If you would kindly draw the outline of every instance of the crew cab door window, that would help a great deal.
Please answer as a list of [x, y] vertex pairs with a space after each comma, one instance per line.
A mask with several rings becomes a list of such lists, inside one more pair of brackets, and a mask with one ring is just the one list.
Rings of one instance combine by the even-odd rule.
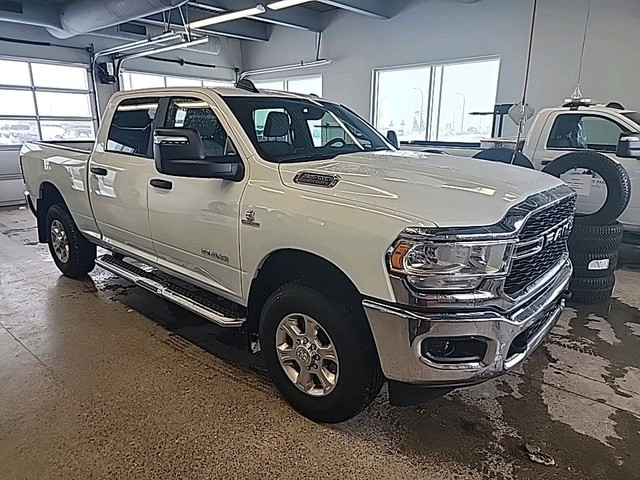
[[137, 98], [124, 100], [117, 107], [111, 122], [107, 140], [106, 151], [142, 156], [152, 158], [150, 139], [154, 120], [158, 107], [159, 98], [155, 97]]
[[626, 130], [615, 122], [604, 117], [593, 115], [571, 114], [564, 114], [557, 117], [552, 128], [547, 145], [548, 148], [559, 149], [588, 149], [605, 152], [616, 152], [619, 136]]
[[226, 155], [231, 147], [228, 141], [228, 136], [225, 130], [207, 102], [196, 98], [172, 98], [169, 103], [167, 114], [164, 126], [167, 128], [191, 128], [198, 131], [202, 139], [207, 157], [216, 157]]

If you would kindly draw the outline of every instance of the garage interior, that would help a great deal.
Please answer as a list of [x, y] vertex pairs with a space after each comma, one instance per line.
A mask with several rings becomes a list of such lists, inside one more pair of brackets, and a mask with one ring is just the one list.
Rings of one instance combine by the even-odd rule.
[[[269, 379], [261, 356], [248, 353], [244, 333], [219, 327], [98, 267], [83, 281], [60, 276], [45, 243], [38, 243], [36, 220], [25, 202], [19, 152], [24, 142], [93, 141], [109, 99], [115, 92], [158, 87], [232, 87], [240, 78], [250, 79], [257, 88], [313, 95], [346, 105], [381, 132], [395, 131], [403, 149], [430, 151], [443, 148], [454, 155], [491, 137], [516, 137], [520, 126], [504, 112], [493, 115], [500, 105], [520, 107], [524, 83], [532, 118], [544, 108], [561, 106], [577, 90], [601, 103], [619, 102], [629, 110], [640, 109], [636, 39], [640, 20], [640, 4], [635, 0], [396, 0], [255, 1], [251, 0], [0, 1], [0, 344], [0, 478], [345, 478], [521, 479], [640, 478], [640, 236], [627, 227], [619, 251], [612, 298], [594, 305], [569, 303], [545, 342], [524, 363], [503, 376], [477, 386], [461, 388], [425, 404], [409, 407], [389, 406], [387, 387], [357, 418], [334, 425], [315, 423], [294, 412]], [[640, 185], [640, 158], [627, 165], [632, 195]], [[524, 139], [532, 123], [527, 120], [520, 135]]]

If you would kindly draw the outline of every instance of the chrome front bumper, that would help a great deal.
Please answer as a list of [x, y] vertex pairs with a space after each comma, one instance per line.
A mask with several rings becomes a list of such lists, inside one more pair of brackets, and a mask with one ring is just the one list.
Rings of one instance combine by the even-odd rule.
[[[411, 311], [399, 306], [392, 306], [365, 299], [363, 305], [373, 333], [383, 371], [387, 379], [406, 383], [439, 386], [462, 386], [478, 383], [504, 373], [521, 363], [541, 344], [555, 324], [565, 305], [566, 291], [572, 272], [571, 262], [567, 260], [561, 267], [553, 279], [543, 286], [524, 304], [504, 313], [488, 309], [459, 312], [433, 313]], [[452, 338], [456, 337], [474, 337], [486, 342], [486, 351], [482, 360], [468, 363], [445, 363], [433, 361], [423, 354], [422, 342], [430, 338]], [[509, 353], [514, 340], [521, 334], [526, 335], [526, 344], [515, 353]]]

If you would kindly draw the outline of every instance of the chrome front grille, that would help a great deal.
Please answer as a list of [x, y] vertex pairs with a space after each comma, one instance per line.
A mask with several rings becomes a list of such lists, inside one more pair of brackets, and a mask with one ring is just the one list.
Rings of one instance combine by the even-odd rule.
[[552, 227], [561, 223], [571, 217], [575, 216], [575, 197], [569, 197], [559, 203], [534, 214], [527, 220], [519, 236], [519, 241], [524, 242], [532, 240], [548, 231]]
[[534, 254], [518, 257], [518, 249], [509, 275], [504, 286], [504, 292], [511, 297], [515, 297], [529, 285], [537, 280], [554, 267], [568, 250], [567, 242], [570, 231], [568, 228], [557, 231], [554, 235], [554, 228], [564, 225], [571, 221], [575, 214], [575, 196], [569, 196], [559, 202], [532, 214], [527, 220], [520, 233], [518, 241], [519, 245], [529, 244], [528, 248], [537, 243], [539, 247]]

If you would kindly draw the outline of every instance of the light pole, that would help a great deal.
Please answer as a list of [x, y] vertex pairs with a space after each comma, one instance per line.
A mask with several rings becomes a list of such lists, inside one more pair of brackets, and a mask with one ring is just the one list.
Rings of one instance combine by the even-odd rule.
[[424, 128], [423, 116], [424, 98], [424, 93], [421, 88], [413, 87], [413, 90], [415, 90], [419, 92], [421, 96], [421, 100], [419, 116], [419, 131], [422, 132]]
[[456, 95], [460, 95], [462, 98], [463, 102], [462, 106], [461, 125], [461, 129], [460, 133], [463, 133], [464, 131], [464, 119], [466, 104], [466, 99], [465, 95], [460, 92], [456, 92]]

